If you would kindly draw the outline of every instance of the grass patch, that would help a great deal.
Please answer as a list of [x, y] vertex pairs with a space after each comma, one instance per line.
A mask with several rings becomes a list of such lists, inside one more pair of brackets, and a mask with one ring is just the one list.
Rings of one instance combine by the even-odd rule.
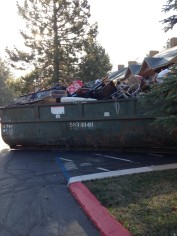
[[130, 175], [100, 180], [88, 181], [84, 183], [98, 199], [121, 224], [131, 232], [133, 236], [177, 236], [177, 170], [165, 170], [167, 171], [162, 171]]

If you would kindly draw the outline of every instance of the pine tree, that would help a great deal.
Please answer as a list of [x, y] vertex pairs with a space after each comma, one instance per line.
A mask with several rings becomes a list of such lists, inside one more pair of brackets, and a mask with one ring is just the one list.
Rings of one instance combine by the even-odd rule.
[[90, 11], [90, 7], [87, 0], [24, 0], [24, 5], [17, 3], [18, 13], [22, 16], [26, 23], [26, 30], [20, 32], [24, 40], [27, 50], [25, 51], [20, 50], [15, 47], [13, 50], [7, 48], [6, 51], [8, 55], [11, 66], [17, 69], [21, 69], [25, 70], [29, 69], [33, 70], [32, 77], [42, 86], [47, 83], [50, 84], [59, 82], [63, 83], [73, 77], [78, 69], [79, 58], [83, 49], [83, 42], [89, 33], [95, 38], [97, 34], [97, 24], [91, 25], [89, 23]]
[[[154, 115], [156, 118], [154, 122], [151, 124], [161, 125], [170, 133], [176, 132], [177, 130], [177, 106], [176, 108], [177, 100], [177, 64], [175, 64], [170, 68], [170, 72], [167, 77], [163, 79], [163, 83], [161, 84], [155, 84], [151, 86], [151, 92], [142, 96], [140, 100], [144, 107], [146, 107], [148, 111], [147, 113], [150, 114]], [[163, 24], [167, 24], [164, 28], [165, 33], [166, 32], [171, 29], [176, 25], [177, 21], [177, 15], [173, 15], [161, 21]], [[166, 4], [163, 6], [162, 11], [166, 13], [169, 12], [176, 11], [177, 9], [177, 1], [175, 0], [167, 0]]]
[[[39, 83], [39, 81], [35, 79], [39, 76], [36, 73], [35, 69], [34, 71], [33, 71], [29, 73], [24, 76], [19, 77], [21, 78], [17, 78], [15, 79], [11, 78], [7, 80], [8, 85], [13, 91], [16, 96], [17, 97], [26, 94], [30, 93], [35, 92], [41, 89], [41, 84], [37, 84]], [[45, 85], [44, 86], [45, 88]]]
[[106, 53], [104, 48], [96, 42], [96, 40], [91, 37], [87, 37], [89, 38], [84, 42], [85, 53], [80, 64], [79, 71], [79, 75], [81, 79], [82, 77], [82, 81], [87, 82], [98, 79], [102, 77], [105, 77], [110, 70], [112, 69], [112, 65], [110, 64], [110, 60], [108, 54]]
[[2, 106], [6, 105], [11, 101], [13, 97], [13, 93], [11, 89], [9, 88], [8, 83], [8, 78], [9, 80], [12, 76], [10, 72], [10, 70], [1, 58], [0, 61], [0, 106]]
[[[167, 19], [162, 20], [162, 23], [165, 24], [167, 25], [164, 27], [164, 31], [166, 32], [171, 29], [173, 29], [173, 28], [177, 23], [177, 15], [172, 15], [172, 16], [165, 18]], [[174, 11], [177, 11], [177, 1], [175, 0], [167, 0], [166, 4], [163, 6], [162, 11], [166, 13]]]
[[175, 64], [172, 68], [171, 66], [170, 72], [167, 77], [163, 79], [163, 83], [161, 84], [155, 84], [151, 86], [151, 92], [146, 94], [141, 97], [141, 101], [143, 105], [143, 106], [147, 108], [147, 113], [150, 114], [157, 116], [153, 124], [156, 124], [164, 126], [169, 133], [172, 133], [177, 127], [177, 105], [176, 107], [177, 101], [177, 64]]

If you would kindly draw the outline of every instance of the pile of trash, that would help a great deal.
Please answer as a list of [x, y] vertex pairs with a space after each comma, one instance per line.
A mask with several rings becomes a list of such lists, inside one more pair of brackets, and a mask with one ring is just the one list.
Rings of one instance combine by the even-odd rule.
[[43, 104], [48, 103], [58, 103], [62, 102], [81, 101], [87, 101], [104, 100], [124, 98], [135, 97], [142, 92], [143, 84], [140, 77], [136, 77], [132, 83], [128, 83], [110, 80], [106, 77], [104, 78], [89, 82], [84, 84], [82, 81], [78, 80], [73, 81], [68, 87], [63, 86], [58, 84], [48, 89], [35, 92], [29, 94], [23, 95], [15, 99], [9, 106], [16, 105], [23, 105], [37, 103]]

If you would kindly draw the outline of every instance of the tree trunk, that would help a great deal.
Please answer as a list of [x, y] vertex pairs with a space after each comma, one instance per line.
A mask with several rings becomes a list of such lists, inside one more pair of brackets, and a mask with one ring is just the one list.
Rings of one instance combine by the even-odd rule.
[[54, 19], [53, 25], [54, 37], [54, 52], [53, 69], [54, 69], [53, 80], [54, 83], [58, 83], [60, 78], [59, 77], [59, 48], [60, 44], [58, 36], [58, 32], [57, 19], [57, 13], [56, 0], [53, 0], [53, 2], [54, 6], [53, 4], [54, 9], [53, 7]]

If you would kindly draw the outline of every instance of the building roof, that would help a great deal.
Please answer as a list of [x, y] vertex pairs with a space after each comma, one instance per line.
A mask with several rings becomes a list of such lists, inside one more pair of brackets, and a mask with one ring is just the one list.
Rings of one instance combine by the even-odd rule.
[[167, 59], [169, 61], [175, 58], [176, 56], [177, 58], [177, 46], [173, 46], [175, 47], [170, 48], [155, 55], [154, 58], [158, 58], [158, 57]]
[[151, 68], [153, 69], [158, 68], [167, 64], [168, 62], [169, 61], [165, 58], [157, 57], [159, 58], [151, 57], [147, 57], [143, 60], [146, 61], [147, 65]]
[[143, 62], [142, 63], [141, 67], [139, 71], [139, 74], [143, 74], [144, 71], [153, 70], [167, 66], [177, 61], [177, 46], [170, 48], [157, 54], [152, 57], [148, 57], [144, 58]]
[[138, 74], [141, 67], [141, 65], [137, 64], [133, 65], [129, 65], [128, 68], [129, 70], [130, 68], [131, 73], [135, 75], [136, 74]]
[[110, 80], [116, 80], [114, 79], [119, 80], [124, 79], [126, 72], [128, 68], [126, 67], [124, 68], [123, 68], [110, 74], [108, 77]]
[[131, 75], [138, 75], [141, 67], [141, 65], [137, 64], [130, 64], [128, 67], [127, 72], [126, 70], [125, 78], [127, 78]]

